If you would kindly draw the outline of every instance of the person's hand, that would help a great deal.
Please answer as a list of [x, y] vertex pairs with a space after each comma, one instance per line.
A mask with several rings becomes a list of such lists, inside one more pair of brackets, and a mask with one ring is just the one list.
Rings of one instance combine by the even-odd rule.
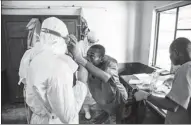
[[72, 34], [69, 35], [70, 40], [68, 46], [69, 53], [70, 51], [71, 53], [75, 59], [82, 56], [81, 55], [79, 48], [79, 45], [76, 37]]
[[76, 62], [82, 64], [84, 63], [84, 58], [83, 58], [79, 48], [79, 44], [76, 37], [73, 35], [71, 34], [69, 35], [70, 41], [68, 45], [68, 50], [73, 56]]
[[134, 96], [137, 102], [138, 101], [139, 101], [147, 99], [147, 98], [150, 94], [149, 93], [142, 90], [140, 90], [134, 94]]

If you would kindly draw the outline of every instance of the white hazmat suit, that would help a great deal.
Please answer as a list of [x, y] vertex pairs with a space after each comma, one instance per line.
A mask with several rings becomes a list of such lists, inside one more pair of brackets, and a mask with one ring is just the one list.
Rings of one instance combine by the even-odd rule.
[[32, 117], [30, 123], [33, 124], [79, 124], [79, 112], [81, 108], [87, 93], [87, 86], [83, 83], [77, 80], [75, 86], [73, 86], [73, 76], [79, 66], [72, 60], [72, 58], [65, 54], [67, 51], [67, 47], [64, 39], [53, 34], [46, 32], [42, 32], [42, 29], [45, 28], [58, 32], [61, 36], [65, 37], [68, 35], [68, 31], [66, 25], [60, 20], [54, 17], [51, 17], [44, 20], [42, 24], [40, 36], [40, 43], [38, 43], [31, 49], [26, 52], [23, 57], [20, 65], [19, 74], [21, 81], [25, 83], [26, 89], [26, 102], [32, 111], [33, 112]]

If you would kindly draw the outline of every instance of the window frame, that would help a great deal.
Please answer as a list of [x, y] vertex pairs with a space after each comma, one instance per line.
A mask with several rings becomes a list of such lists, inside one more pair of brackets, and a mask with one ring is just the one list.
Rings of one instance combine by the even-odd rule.
[[[189, 30], [191, 31], [191, 29], [179, 29], [177, 28], [178, 24], [179, 8], [184, 6], [191, 5], [191, 1], [180, 1], [182, 2], [177, 2], [169, 5], [158, 8], [157, 8], [153, 11], [155, 11], [155, 18], [154, 39], [153, 50], [150, 52], [152, 52], [151, 63], [150, 63], [152, 67], [160, 69], [163, 69], [157, 66], [156, 65], [157, 58], [158, 44], [159, 31], [160, 21], [160, 13], [165, 11], [173, 9], [177, 9], [176, 12], [175, 28], [174, 33], [174, 39], [176, 39], [178, 29], [179, 30], [184, 30], [182, 31]], [[167, 70], [166, 68], [165, 70]]]

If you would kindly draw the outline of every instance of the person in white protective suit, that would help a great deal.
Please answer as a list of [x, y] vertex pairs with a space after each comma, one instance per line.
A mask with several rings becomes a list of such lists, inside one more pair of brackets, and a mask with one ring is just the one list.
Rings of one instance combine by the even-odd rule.
[[79, 43], [79, 48], [81, 52], [83, 57], [86, 57], [87, 56], [87, 52], [90, 47], [95, 44], [99, 41], [98, 37], [95, 31], [89, 30], [91, 31], [87, 31], [87, 35], [85, 36], [84, 40], [80, 40]]
[[21, 82], [24, 82], [26, 90], [26, 102], [32, 111], [32, 116], [30, 122], [32, 124], [79, 124], [79, 112], [81, 108], [87, 93], [87, 86], [83, 83], [77, 80], [75, 86], [73, 86], [73, 77], [78, 67], [71, 57], [67, 55], [67, 46], [66, 42], [69, 42], [68, 38], [68, 31], [66, 25], [60, 20], [54, 17], [51, 17], [44, 20], [42, 24], [40, 36], [40, 42], [36, 44], [33, 48], [27, 51], [24, 55], [21, 61], [19, 73], [20, 79], [21, 77]]
[[[86, 58], [88, 49], [93, 45], [97, 43], [99, 40], [96, 33], [95, 32], [91, 30], [92, 31], [86, 31], [87, 33], [84, 39], [85, 40], [80, 40], [79, 43], [79, 48], [82, 55], [82, 56]], [[95, 104], [96, 102], [93, 98], [89, 90], [88, 88], [87, 95], [83, 104], [83, 109], [85, 113], [85, 118], [87, 119], [91, 119], [91, 115], [90, 110], [91, 106]], [[86, 79], [83, 74], [83, 68], [80, 64], [79, 66], [79, 70], [78, 75], [81, 81], [85, 83], [86, 83], [86, 80], [83, 79]]]

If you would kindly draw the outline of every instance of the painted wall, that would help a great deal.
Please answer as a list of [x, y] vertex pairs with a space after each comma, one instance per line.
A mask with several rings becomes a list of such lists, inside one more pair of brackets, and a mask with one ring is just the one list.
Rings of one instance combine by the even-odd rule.
[[47, 6], [50, 6], [54, 12], [54, 8], [58, 8], [63, 9], [62, 7], [66, 7], [70, 8], [72, 7], [67, 7], [73, 5], [76, 7], [83, 7], [83, 14], [87, 21], [89, 25], [90, 29], [94, 30], [97, 34], [100, 40], [100, 44], [104, 45], [106, 49], [106, 54], [107, 54], [117, 59], [119, 63], [128, 62], [138, 61], [137, 54], [139, 54], [137, 50], [135, 48], [139, 45], [135, 45], [136, 41], [140, 41], [140, 32], [139, 28], [141, 27], [140, 21], [141, 15], [141, 5], [142, 3], [135, 1], [60, 1], [56, 2], [46, 1], [41, 2], [37, 1], [30, 2], [26, 1], [22, 1], [18, 2], [14, 1], [10, 1], [6, 2], [3, 2], [3, 6], [7, 8], [8, 6], [14, 8], [30, 8], [31, 12], [32, 13], [33, 13], [32, 8], [47, 8]]
[[[106, 54], [107, 54], [117, 59], [119, 63], [130, 62], [140, 62], [148, 65], [149, 57], [149, 50], [151, 37], [152, 15], [153, 10], [155, 6], [157, 7], [173, 2], [171, 1], [42, 1], [31, 1], [33, 2], [26, 1], [22, 1], [18, 2], [14, 1], [10, 1], [4, 2], [2, 2], [5, 7], [10, 6], [14, 8], [47, 8], [49, 5], [53, 10], [58, 9], [64, 9], [61, 7], [72, 8], [67, 6], [83, 7], [83, 14], [87, 21], [89, 25], [90, 29], [95, 31], [100, 40], [100, 44], [104, 45], [106, 49]], [[34, 12], [30, 9], [32, 14]]]
[[[152, 38], [151, 40], [152, 33], [154, 33], [152, 30], [152, 24], [156, 24], [155, 23], [153, 19], [154, 9], [160, 7], [176, 2], [178, 1], [130, 1], [132, 2], [124, 1], [113, 1], [113, 4], [105, 5], [103, 6], [108, 9], [107, 10], [104, 15], [101, 16], [101, 12], [103, 14], [103, 12], [95, 10], [95, 12], [96, 18], [92, 18], [92, 15], [93, 9], [86, 9], [86, 18], [89, 22], [91, 28], [96, 30], [100, 37], [100, 43], [104, 45], [106, 48], [108, 55], [110, 55], [116, 58], [120, 63], [127, 62], [140, 62], [147, 65], [149, 64], [149, 57], [151, 44]], [[97, 18], [101, 18], [102, 22]]]
[[[147, 65], [149, 64], [149, 59], [150, 47], [154, 46], [153, 45], [152, 43], [153, 41], [152, 39], [154, 31], [152, 31], [152, 26], [154, 23], [154, 19], [153, 15], [154, 9], [160, 7], [176, 2], [178, 1], [144, 1], [142, 5], [143, 5], [142, 16], [143, 14], [142, 18], [141, 27], [142, 25], [141, 31], [142, 29], [141, 34], [141, 41], [139, 47], [140, 47], [139, 51], [140, 50], [139, 54], [140, 52], [139, 62], [140, 62]], [[152, 59], [151, 57], [150, 59]]]

